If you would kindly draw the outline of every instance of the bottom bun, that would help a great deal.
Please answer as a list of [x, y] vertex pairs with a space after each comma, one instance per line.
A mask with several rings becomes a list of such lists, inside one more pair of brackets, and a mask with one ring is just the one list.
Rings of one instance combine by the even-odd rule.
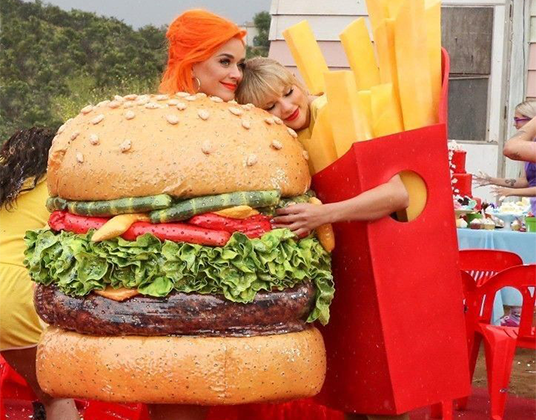
[[287, 400], [315, 396], [320, 390], [325, 379], [326, 363], [325, 349], [321, 333], [313, 327], [301, 332], [275, 335], [248, 337], [203, 337], [181, 336], [155, 337], [98, 337], [70, 332], [49, 326], [44, 333], [38, 347], [37, 362], [37, 371], [39, 383], [44, 391], [54, 397], [73, 397], [101, 401], [176, 404], [224, 405]]

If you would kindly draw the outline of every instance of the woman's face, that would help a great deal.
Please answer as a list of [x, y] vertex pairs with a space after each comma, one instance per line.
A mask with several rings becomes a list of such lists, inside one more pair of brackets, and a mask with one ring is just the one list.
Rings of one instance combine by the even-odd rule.
[[281, 95], [278, 96], [268, 97], [262, 107], [262, 108], [283, 120], [284, 124], [297, 131], [308, 127], [309, 123], [309, 107], [307, 95], [298, 87], [294, 85], [283, 88]]
[[[201, 84], [199, 91], [211, 96], [217, 96], [227, 101], [234, 99], [236, 89], [242, 78], [242, 72], [241, 67], [245, 57], [245, 47], [241, 40], [233, 38], [224, 44], [215, 54], [205, 61], [192, 65], [193, 77], [198, 78]], [[197, 82], [194, 80], [194, 87], [197, 87]]]
[[517, 129], [515, 130], [519, 130], [531, 119], [516, 111], [514, 117], [514, 127]]

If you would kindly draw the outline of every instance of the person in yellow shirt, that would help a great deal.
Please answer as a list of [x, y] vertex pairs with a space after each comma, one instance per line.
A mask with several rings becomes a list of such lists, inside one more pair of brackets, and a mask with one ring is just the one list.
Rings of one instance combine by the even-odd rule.
[[46, 183], [46, 171], [48, 154], [54, 134], [51, 130], [38, 128], [19, 131], [4, 143], [0, 153], [0, 353], [7, 363], [24, 378], [35, 393], [41, 403], [34, 403], [34, 419], [63, 420], [72, 420], [79, 419], [79, 414], [72, 399], [54, 399], [43, 392], [38, 384], [36, 376], [36, 346], [43, 327], [35, 311], [33, 303], [33, 285], [23, 264], [25, 245], [23, 238], [27, 230], [42, 228], [46, 226], [49, 215], [45, 205], [48, 194]]
[[[269, 112], [282, 120], [284, 124], [296, 131], [301, 142], [310, 139], [318, 113], [327, 102], [325, 95], [318, 97], [310, 96], [305, 88], [289, 70], [275, 60], [267, 58], [255, 58], [245, 61], [243, 68], [243, 77], [236, 94], [236, 99], [240, 104], [250, 103]], [[290, 228], [298, 236], [305, 234], [322, 225], [344, 221], [371, 221], [387, 216], [408, 206], [409, 200], [408, 194], [399, 176], [397, 175], [387, 182], [347, 200], [323, 205], [297, 204], [278, 210], [278, 217], [274, 217], [274, 227]], [[392, 416], [345, 413], [346, 420], [409, 420], [408, 414], [404, 414]], [[296, 411], [301, 408], [297, 404]]]

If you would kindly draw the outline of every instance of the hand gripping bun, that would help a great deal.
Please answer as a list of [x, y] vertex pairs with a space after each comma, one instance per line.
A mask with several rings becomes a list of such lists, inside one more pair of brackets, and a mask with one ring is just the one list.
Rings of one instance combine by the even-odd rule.
[[40, 386], [46, 392], [57, 397], [72, 397], [106, 401], [214, 405], [242, 404], [251, 402], [280, 401], [314, 396], [319, 392], [324, 380], [326, 367], [324, 344], [320, 332], [313, 327], [301, 332], [267, 336], [245, 337], [190, 337], [186, 336], [142, 337], [97, 337], [64, 331], [50, 326], [43, 334], [37, 356], [37, 369]]
[[310, 178], [306, 156], [294, 132], [268, 113], [251, 105], [242, 106], [232, 102], [226, 103], [217, 98], [209, 98], [202, 94], [186, 96], [181, 93], [177, 95], [130, 95], [84, 108], [80, 114], [59, 129], [49, 155], [48, 182], [50, 195], [72, 200], [90, 201], [154, 195], [163, 193], [182, 198], [242, 191], [280, 189], [283, 196], [296, 196], [304, 193], [310, 186]]

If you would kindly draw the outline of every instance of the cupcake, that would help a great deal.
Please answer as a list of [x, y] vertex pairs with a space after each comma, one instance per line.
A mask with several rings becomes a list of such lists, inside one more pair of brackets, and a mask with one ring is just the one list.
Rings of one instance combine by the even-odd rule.
[[478, 219], [473, 219], [470, 223], [470, 225], [469, 225], [471, 229], [482, 229], [482, 227], [483, 219], [480, 219], [476, 218]]
[[466, 228], [468, 227], [468, 223], [462, 218], [460, 218], [456, 220], [456, 227], [459, 228]]
[[495, 222], [489, 218], [486, 218], [481, 220], [481, 224], [483, 229], [490, 230], [494, 230], [495, 228]]

